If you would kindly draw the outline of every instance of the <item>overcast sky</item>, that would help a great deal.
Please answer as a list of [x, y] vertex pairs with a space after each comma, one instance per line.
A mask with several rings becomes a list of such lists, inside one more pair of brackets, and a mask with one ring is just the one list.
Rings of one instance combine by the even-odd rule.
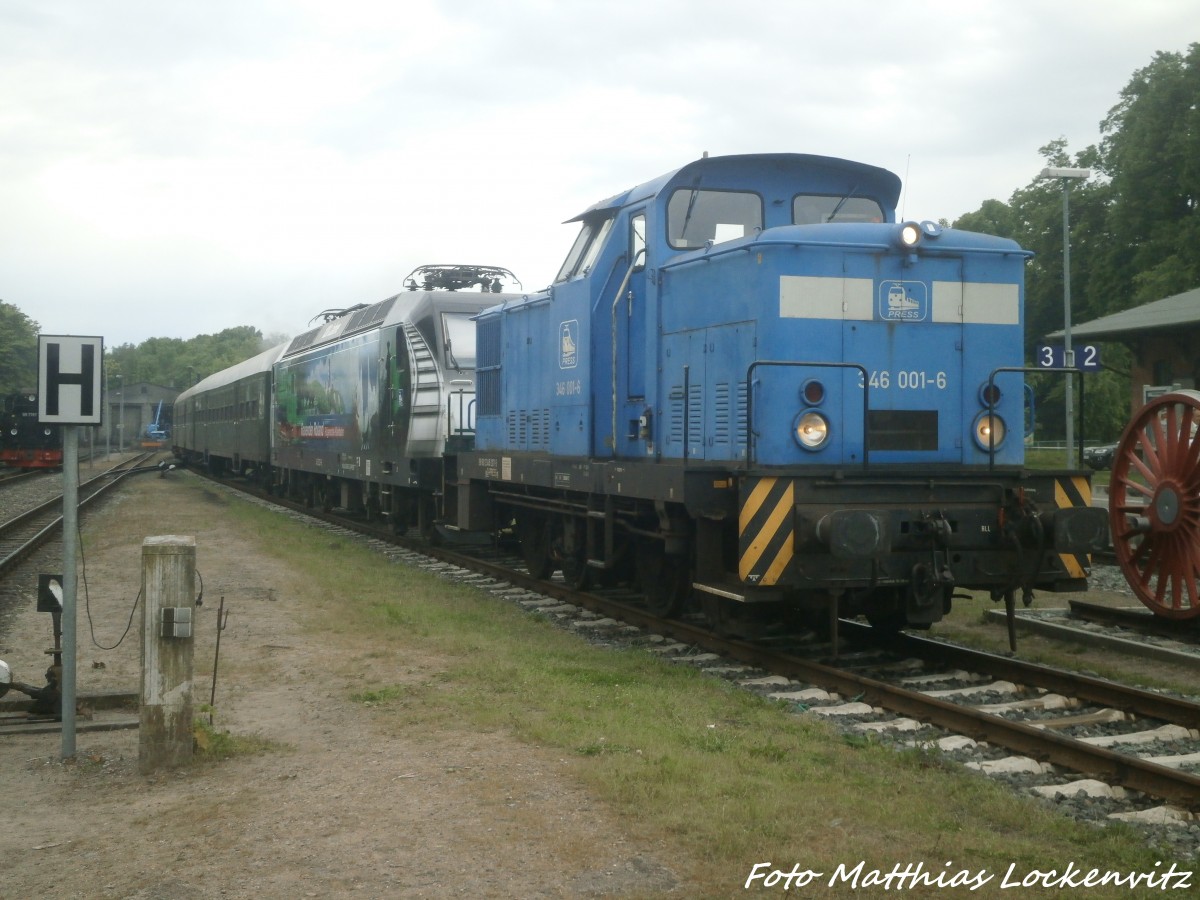
[[1099, 125], [1133, 75], [1160, 50], [1182, 52], [1200, 37], [1200, 9], [1194, 0], [958, 0], [947, 2], [633, 0], [0, 0], [0, 297], [39, 322], [45, 334], [103, 335], [107, 347], [158, 337], [188, 337], [249, 324], [272, 336], [297, 334], [320, 310], [379, 300], [400, 291], [405, 274], [425, 263], [477, 263], [509, 267], [531, 291], [551, 281], [577, 227], [561, 224], [594, 202], [709, 154], [791, 151], [847, 157], [891, 169], [906, 182], [902, 208], [909, 219], [952, 219], [1028, 183], [1044, 165], [1037, 149], [1061, 137], [1072, 154], [1100, 140]]

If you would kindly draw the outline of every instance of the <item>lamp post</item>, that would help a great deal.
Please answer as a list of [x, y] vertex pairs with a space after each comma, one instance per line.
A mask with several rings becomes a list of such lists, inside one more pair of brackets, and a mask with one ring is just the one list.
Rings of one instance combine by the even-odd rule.
[[[1057, 178], [1061, 181], [1063, 202], [1063, 274], [1064, 296], [1064, 366], [1069, 369], [1075, 369], [1074, 353], [1072, 348], [1071, 329], [1070, 254], [1068, 196], [1071, 179], [1082, 180], [1091, 176], [1091, 170], [1084, 168], [1066, 168], [1046, 167], [1039, 175], [1043, 178]], [[1077, 463], [1073, 460], [1074, 438], [1073, 407], [1073, 378], [1068, 374], [1065, 386], [1065, 429], [1067, 464], [1068, 469]]]
[[123, 436], [124, 414], [123, 389], [123, 374], [119, 373], [115, 376], [118, 380], [119, 415], [117, 424], [118, 448], [118, 453], [123, 452]]

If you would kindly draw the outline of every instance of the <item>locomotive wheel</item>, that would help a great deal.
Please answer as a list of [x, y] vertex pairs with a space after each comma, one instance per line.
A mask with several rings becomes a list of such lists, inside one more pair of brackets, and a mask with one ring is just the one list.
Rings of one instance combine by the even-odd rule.
[[432, 546], [440, 546], [442, 542], [442, 536], [435, 524], [438, 512], [436, 501], [432, 496], [422, 495], [418, 502], [418, 526], [421, 537]]
[[591, 584], [592, 569], [587, 565], [586, 556], [582, 547], [575, 551], [564, 556], [561, 563], [561, 569], [565, 583], [574, 590], [586, 590]]
[[543, 515], [532, 513], [522, 513], [517, 520], [517, 531], [523, 559], [532, 577], [542, 580], [549, 578], [554, 569], [554, 563], [551, 555], [552, 543], [549, 524]]
[[883, 635], [895, 635], [908, 626], [905, 604], [906, 600], [906, 590], [898, 588], [894, 589], [881, 589], [871, 592], [868, 596], [864, 616], [875, 631]]
[[690, 586], [689, 569], [685, 558], [667, 555], [659, 542], [646, 539], [640, 542], [636, 552], [636, 570], [647, 610], [656, 616], [667, 617], [677, 615], [689, 591]]
[[1146, 404], [1124, 430], [1115, 455], [1110, 486], [1109, 515], [1114, 551], [1128, 583], [1140, 600], [1155, 614], [1170, 619], [1190, 619], [1200, 616], [1200, 439], [1200, 392], [1186, 390], [1163, 395]]

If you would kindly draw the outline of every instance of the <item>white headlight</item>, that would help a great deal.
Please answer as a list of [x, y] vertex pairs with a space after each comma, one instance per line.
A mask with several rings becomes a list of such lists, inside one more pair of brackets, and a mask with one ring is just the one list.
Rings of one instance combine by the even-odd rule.
[[902, 244], [907, 247], [915, 247], [919, 242], [922, 234], [920, 226], [914, 222], [905, 223], [901, 228], [900, 239]]
[[985, 412], [976, 419], [974, 425], [974, 435], [977, 445], [984, 451], [994, 448], [998, 448], [1003, 442], [1006, 435], [1006, 426], [1002, 418], [996, 415], [989, 415]]
[[829, 433], [829, 424], [823, 415], [814, 411], [808, 411], [801, 414], [796, 421], [793, 433], [796, 440], [803, 449], [810, 450], [819, 449], [827, 440]]

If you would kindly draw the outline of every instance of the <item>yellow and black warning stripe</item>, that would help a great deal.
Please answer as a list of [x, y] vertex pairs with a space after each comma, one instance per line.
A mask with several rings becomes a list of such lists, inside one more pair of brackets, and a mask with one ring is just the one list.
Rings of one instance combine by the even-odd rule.
[[[1090, 480], [1087, 476], [1055, 476], [1055, 502], [1057, 508], [1090, 507], [1092, 498]], [[1084, 578], [1091, 562], [1089, 554], [1076, 554], [1062, 553], [1059, 557], [1068, 575], [1073, 578]]]
[[792, 478], [763, 477], [759, 478], [747, 478], [742, 481], [742, 503], [739, 518], [739, 572], [742, 582], [753, 585], [773, 585], [778, 583], [793, 558], [794, 532], [794, 496]]

